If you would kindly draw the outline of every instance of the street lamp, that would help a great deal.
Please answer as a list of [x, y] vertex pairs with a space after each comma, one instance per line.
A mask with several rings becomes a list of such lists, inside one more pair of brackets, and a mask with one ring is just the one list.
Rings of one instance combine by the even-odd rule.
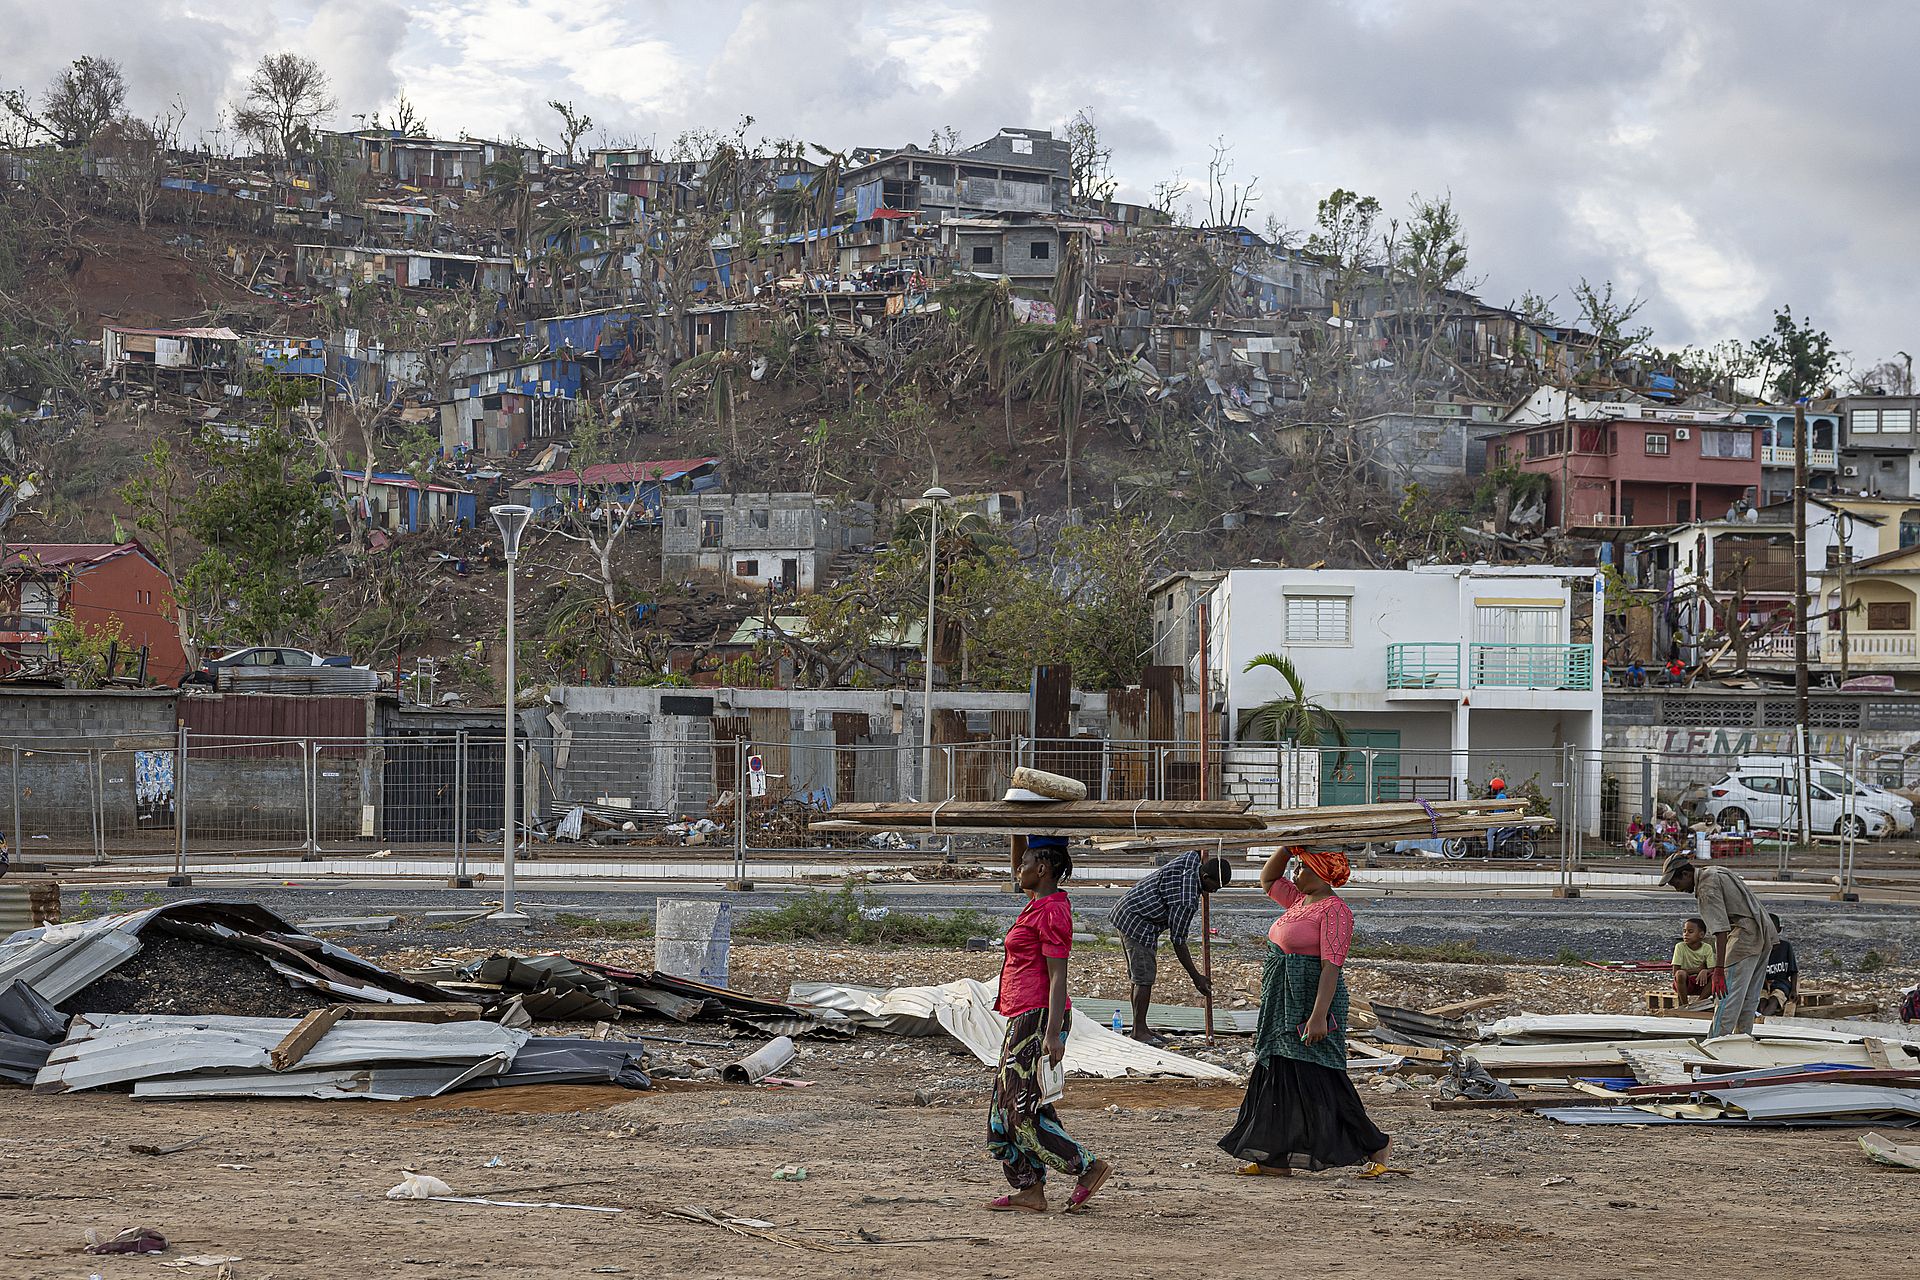
[[931, 700], [933, 688], [935, 603], [937, 583], [937, 549], [941, 505], [952, 496], [948, 491], [936, 484], [921, 495], [930, 505], [930, 526], [928, 540], [928, 602], [925, 631], [923, 718], [923, 799], [932, 800], [932, 749], [933, 715]]
[[490, 918], [508, 922], [526, 921], [527, 916], [517, 908], [515, 893], [516, 811], [514, 756], [516, 700], [516, 640], [515, 573], [522, 535], [532, 514], [531, 507], [515, 504], [493, 505], [491, 512], [500, 534], [507, 567], [505, 740], [503, 759], [503, 875], [501, 908]]

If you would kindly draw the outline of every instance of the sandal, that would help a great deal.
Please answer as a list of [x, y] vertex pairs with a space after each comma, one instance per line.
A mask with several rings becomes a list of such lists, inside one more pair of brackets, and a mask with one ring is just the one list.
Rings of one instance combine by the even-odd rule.
[[1086, 1204], [1113, 1174], [1113, 1167], [1105, 1161], [1096, 1161], [1093, 1167], [1088, 1170], [1089, 1181], [1077, 1183], [1070, 1196], [1064, 1212], [1071, 1214], [1081, 1212]]
[[1278, 1177], [1283, 1178], [1292, 1176], [1291, 1167], [1271, 1166], [1265, 1165], [1254, 1161], [1233, 1171], [1239, 1176], [1258, 1177]]
[[1363, 1168], [1352, 1176], [1359, 1178], [1375, 1179], [1388, 1175], [1411, 1176], [1411, 1170], [1391, 1167], [1377, 1162], [1369, 1161]]
[[1011, 1195], [1005, 1195], [988, 1202], [986, 1207], [991, 1211], [1006, 1212], [1046, 1213], [1045, 1203], [1037, 1204], [1017, 1200]]

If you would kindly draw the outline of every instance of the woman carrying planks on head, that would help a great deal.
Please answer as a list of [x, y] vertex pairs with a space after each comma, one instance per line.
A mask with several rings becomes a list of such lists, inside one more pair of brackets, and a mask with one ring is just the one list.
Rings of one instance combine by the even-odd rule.
[[996, 1211], [1041, 1213], [1046, 1210], [1045, 1182], [1049, 1168], [1077, 1178], [1065, 1211], [1077, 1213], [1113, 1173], [1109, 1162], [1096, 1158], [1065, 1132], [1042, 1077], [1043, 1063], [1057, 1073], [1064, 1057], [1068, 1030], [1067, 959], [1071, 948], [1073, 925], [1070, 903], [1058, 883], [1073, 871], [1066, 839], [1058, 836], [1030, 836], [1016, 880], [1030, 900], [1006, 935], [996, 1010], [1009, 1019], [990, 1104], [988, 1144], [1014, 1191], [988, 1203]]
[[1353, 929], [1353, 911], [1333, 892], [1350, 878], [1349, 860], [1340, 852], [1312, 852], [1295, 845], [1275, 852], [1262, 869], [1261, 882], [1269, 897], [1286, 909], [1270, 929], [1255, 1047], [1255, 1065], [1236, 1124], [1218, 1145], [1247, 1165], [1238, 1172], [1249, 1175], [1289, 1176], [1295, 1167], [1314, 1170], [1361, 1164], [1363, 1178], [1385, 1174], [1390, 1141], [1370, 1120], [1346, 1070], [1345, 1024], [1349, 998], [1342, 971]]

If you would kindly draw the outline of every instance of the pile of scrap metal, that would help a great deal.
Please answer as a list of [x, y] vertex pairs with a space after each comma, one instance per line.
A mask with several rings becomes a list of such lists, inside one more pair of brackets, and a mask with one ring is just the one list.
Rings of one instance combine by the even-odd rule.
[[475, 1000], [503, 1024], [524, 1026], [536, 1021], [613, 1021], [628, 1016], [664, 1018], [678, 1023], [717, 1021], [775, 1036], [826, 1036], [844, 1038], [854, 1035], [854, 1024], [834, 1011], [803, 1009], [659, 971], [637, 972], [557, 955], [496, 954], [464, 965], [421, 971], [415, 976], [432, 979], [442, 999]]
[[[89, 989], [138, 957], [148, 945], [177, 940], [217, 949], [226, 964], [263, 968], [278, 976], [312, 1008], [338, 1001], [421, 1003], [440, 999], [433, 987], [395, 974], [348, 951], [305, 934], [272, 912], [254, 904], [188, 900], [140, 910], [18, 932], [0, 945], [0, 990], [23, 983], [48, 1003], [70, 1012], [99, 1012], [89, 1006]], [[230, 984], [234, 973], [224, 968], [205, 976]]]
[[[17, 933], [0, 945], [0, 1078], [48, 1092], [130, 1085], [136, 1095], [155, 1098], [250, 1096], [405, 1098], [511, 1084], [595, 1082], [649, 1088], [641, 1045], [543, 1037], [480, 1020], [479, 1005], [444, 1003], [440, 991], [303, 933], [258, 905], [194, 900]], [[239, 1003], [285, 1005], [302, 1016], [250, 1016], [232, 1011], [232, 988], [243, 988]], [[128, 1002], [165, 1008], [165, 1013], [110, 1008]], [[171, 966], [147, 963], [161, 952], [173, 957]], [[180, 1008], [198, 1003], [228, 1008]]]
[[1534, 1108], [1551, 1119], [1570, 1124], [1675, 1124], [1828, 1126], [1877, 1124], [1907, 1126], [1920, 1124], [1920, 1030], [1891, 1023], [1783, 1018], [1761, 1019], [1750, 1035], [1712, 1036], [1710, 1020], [1668, 1016], [1598, 1015], [1522, 1015], [1480, 1025], [1374, 1004], [1378, 1030], [1354, 1041], [1354, 1051], [1401, 1057], [1400, 1070], [1474, 1078], [1477, 1087], [1455, 1089], [1453, 1097], [1516, 1100], [1512, 1094], [1486, 1088], [1489, 1079], [1509, 1089], [1550, 1088], [1564, 1091]]
[[51, 1093], [130, 1085], [136, 1098], [288, 1097], [392, 1100], [438, 1096], [455, 1090], [525, 1084], [616, 1083], [635, 1088], [651, 1087], [644, 1071], [644, 1052], [638, 1044], [545, 1038], [477, 1019], [477, 1010], [467, 1005], [462, 1016], [446, 1016], [447, 1006], [358, 1006], [362, 1013], [378, 1008], [380, 1016], [325, 1018], [337, 1009], [298, 1020], [221, 1016], [79, 1015], [38, 1074], [35, 1092]]

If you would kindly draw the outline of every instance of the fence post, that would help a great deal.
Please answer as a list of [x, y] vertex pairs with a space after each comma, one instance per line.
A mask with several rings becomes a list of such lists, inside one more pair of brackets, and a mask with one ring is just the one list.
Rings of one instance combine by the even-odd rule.
[[16, 858], [23, 856], [22, 842], [23, 834], [23, 824], [21, 812], [20, 764], [21, 748], [16, 745], [11, 748], [12, 758], [12, 805], [13, 851]]
[[170, 887], [182, 887], [192, 884], [186, 868], [188, 810], [187, 805], [188, 745], [189, 731], [183, 722], [179, 727], [174, 786], [174, 798], [176, 829], [176, 864], [174, 872], [167, 882]]
[[104, 831], [102, 753], [90, 747], [87, 752], [87, 766], [89, 781], [93, 858], [95, 864], [103, 863], [105, 859], [103, 843]]
[[747, 796], [747, 739], [736, 736], [733, 740], [734, 752], [735, 794], [734, 837], [735, 884], [742, 888], [747, 887], [746, 870], [746, 842]]
[[1364, 803], [1369, 804], [1374, 803], [1374, 774], [1375, 752], [1371, 749], [1363, 749], [1363, 767], [1365, 774], [1363, 785], [1363, 793]]
[[454, 747], [454, 814], [453, 837], [454, 871], [450, 888], [472, 888], [473, 882], [467, 866], [466, 827], [467, 818], [468, 758], [467, 731], [463, 729], [456, 731]]
[[303, 812], [305, 835], [302, 861], [318, 861], [320, 854], [317, 839], [317, 747], [310, 738], [303, 738], [301, 742], [303, 794]]

